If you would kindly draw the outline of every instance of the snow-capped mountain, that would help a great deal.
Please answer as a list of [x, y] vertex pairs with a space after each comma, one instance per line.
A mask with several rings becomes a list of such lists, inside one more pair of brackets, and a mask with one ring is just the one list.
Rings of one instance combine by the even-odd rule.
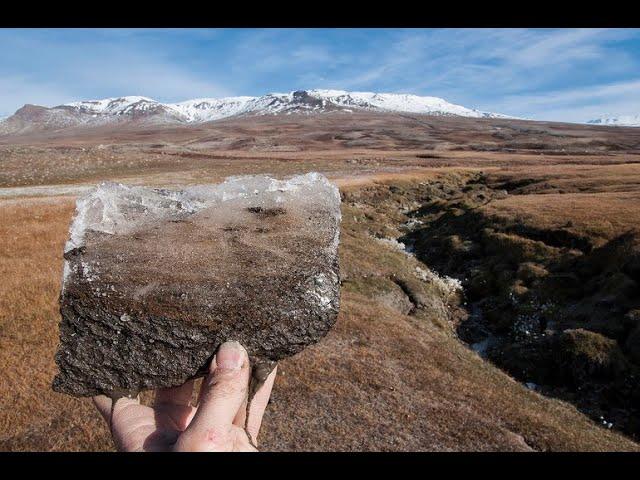
[[237, 115], [247, 111], [247, 105], [256, 98], [247, 96], [241, 96], [237, 97], [230, 97], [219, 99], [208, 98], [189, 100], [183, 102], [172, 104], [166, 106], [174, 110], [185, 118], [187, 122], [204, 122]]
[[30, 130], [34, 125], [47, 129], [86, 125], [95, 126], [135, 120], [143, 123], [160, 124], [185, 123], [200, 123], [243, 115], [269, 115], [303, 113], [309, 114], [339, 111], [346, 113], [357, 111], [390, 112], [450, 116], [461, 116], [479, 118], [510, 118], [504, 115], [479, 111], [450, 103], [441, 98], [402, 94], [362, 92], [350, 92], [338, 90], [302, 90], [288, 93], [273, 93], [258, 97], [242, 96], [216, 99], [208, 98], [189, 100], [177, 103], [162, 103], [147, 97], [133, 96], [74, 102], [52, 107], [26, 105], [0, 124], [0, 132], [13, 133]]
[[406, 94], [374, 93], [368, 92], [349, 92], [337, 90], [311, 90], [308, 95], [347, 108], [377, 110], [399, 112], [476, 117], [506, 118], [506, 116], [499, 114], [483, 112], [456, 105], [437, 97], [421, 96]]
[[439, 115], [453, 115], [473, 117], [504, 117], [503, 115], [483, 112], [456, 105], [436, 97], [423, 97], [414, 95], [364, 92], [351, 92], [336, 90], [310, 90], [285, 93], [273, 93], [258, 97], [242, 96], [217, 99], [211, 98], [188, 100], [183, 102], [163, 104], [147, 97], [135, 96], [69, 103], [55, 108], [71, 108], [83, 113], [106, 115], [130, 115], [159, 112], [172, 114], [188, 122], [203, 122], [243, 114], [268, 114], [314, 112], [337, 110], [366, 110], [400, 112]]
[[607, 116], [587, 121], [588, 124], [602, 125], [613, 126], [623, 126], [640, 127], [640, 113], [635, 115], [608, 116]]

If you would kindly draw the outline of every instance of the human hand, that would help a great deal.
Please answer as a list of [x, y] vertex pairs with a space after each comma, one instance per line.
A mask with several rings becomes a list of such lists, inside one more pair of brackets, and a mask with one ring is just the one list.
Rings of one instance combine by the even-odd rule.
[[245, 425], [250, 369], [247, 351], [237, 342], [226, 342], [220, 346], [210, 366], [209, 373], [203, 380], [196, 407], [191, 405], [194, 381], [190, 381], [179, 387], [157, 390], [153, 407], [142, 405], [138, 399], [122, 398], [117, 400], [112, 412], [112, 400], [104, 395], [94, 397], [93, 402], [110, 427], [116, 447], [121, 451], [256, 451], [246, 433], [255, 444], [265, 409], [268, 403], [277, 368], [272, 371], [251, 402], [249, 417]]

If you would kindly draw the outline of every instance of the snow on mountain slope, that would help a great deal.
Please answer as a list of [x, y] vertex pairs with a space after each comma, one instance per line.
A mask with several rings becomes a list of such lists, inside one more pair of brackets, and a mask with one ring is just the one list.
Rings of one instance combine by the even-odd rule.
[[273, 93], [258, 97], [241, 96], [217, 99], [213, 98], [203, 98], [174, 103], [163, 104], [146, 97], [135, 96], [69, 103], [57, 108], [72, 108], [84, 113], [107, 115], [127, 115], [143, 112], [153, 112], [159, 110], [181, 117], [187, 122], [203, 122], [243, 114], [269, 114], [329, 111], [334, 110], [356, 109], [444, 115], [455, 115], [473, 117], [504, 117], [503, 115], [486, 113], [453, 104], [436, 97], [423, 97], [414, 95], [364, 92], [350, 92], [338, 90], [305, 90], [286, 93]]
[[77, 126], [95, 126], [121, 122], [134, 121], [150, 124], [201, 123], [241, 115], [267, 115], [301, 113], [309, 114], [336, 111], [348, 112], [359, 111], [399, 112], [434, 115], [450, 115], [481, 118], [510, 118], [504, 115], [483, 112], [450, 103], [440, 98], [401, 94], [364, 92], [350, 92], [339, 90], [301, 90], [288, 93], [274, 93], [257, 97], [243, 96], [223, 98], [203, 98], [174, 103], [162, 103], [147, 97], [132, 96], [73, 102], [53, 107], [25, 106], [0, 123], [0, 133], [25, 132], [33, 128], [56, 129]]
[[596, 125], [619, 126], [625, 126], [640, 127], [640, 114], [634, 115], [611, 116], [601, 117], [596, 119], [590, 120], [586, 123]]
[[230, 97], [219, 99], [208, 98], [189, 100], [173, 104], [167, 104], [166, 106], [173, 109], [185, 117], [188, 122], [204, 122], [237, 115], [245, 112], [248, 104], [256, 97], [242, 96], [237, 97]]
[[107, 114], [120, 115], [138, 109], [142, 111], [148, 110], [156, 106], [159, 103], [147, 97], [137, 96], [127, 96], [118, 98], [109, 98], [98, 100], [81, 101], [65, 104], [59, 107], [68, 107], [76, 110], [82, 113], [97, 114]]
[[418, 113], [442, 115], [454, 115], [472, 117], [508, 118], [507, 116], [499, 114], [483, 112], [450, 103], [438, 97], [421, 96], [406, 94], [398, 94], [363, 92], [349, 92], [338, 90], [312, 90], [308, 92], [313, 96], [341, 106], [366, 109], [413, 113]]

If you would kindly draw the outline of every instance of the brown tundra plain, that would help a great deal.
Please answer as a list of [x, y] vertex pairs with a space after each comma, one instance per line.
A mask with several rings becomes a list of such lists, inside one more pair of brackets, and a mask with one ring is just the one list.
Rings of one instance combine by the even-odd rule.
[[0, 450], [112, 450], [108, 429], [88, 399], [71, 398], [51, 391], [59, 323], [58, 300], [62, 270], [62, 253], [77, 196], [100, 181], [178, 188], [182, 185], [219, 182], [229, 175], [267, 173], [281, 177], [311, 171], [323, 172], [340, 187], [342, 196], [341, 259], [341, 312], [335, 328], [322, 342], [281, 363], [259, 441], [263, 450], [360, 450], [515, 451], [640, 450], [640, 239], [640, 129], [494, 119], [338, 112], [318, 115], [254, 116], [181, 127], [125, 125], [87, 129], [47, 130], [0, 138], [0, 433]]

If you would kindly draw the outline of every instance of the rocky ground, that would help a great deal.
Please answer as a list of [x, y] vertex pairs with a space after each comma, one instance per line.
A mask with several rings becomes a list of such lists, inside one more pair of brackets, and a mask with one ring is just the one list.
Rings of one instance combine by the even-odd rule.
[[[496, 120], [359, 116], [339, 122], [326, 116], [314, 122], [311, 118], [223, 122], [193, 129], [129, 132], [92, 131], [48, 137], [0, 139], [0, 215], [0, 363], [6, 380], [0, 387], [0, 450], [100, 450], [112, 448], [107, 430], [89, 402], [51, 391], [58, 331], [58, 299], [62, 267], [62, 251], [73, 210], [74, 195], [96, 180], [113, 179], [135, 184], [176, 185], [213, 181], [232, 173], [266, 172], [282, 175], [313, 170], [325, 171], [340, 187], [342, 196], [341, 273], [341, 311], [335, 328], [322, 342], [281, 363], [261, 440], [267, 450], [637, 450], [638, 368], [638, 222], [640, 214], [640, 130]], [[239, 141], [224, 151], [216, 142]]]

